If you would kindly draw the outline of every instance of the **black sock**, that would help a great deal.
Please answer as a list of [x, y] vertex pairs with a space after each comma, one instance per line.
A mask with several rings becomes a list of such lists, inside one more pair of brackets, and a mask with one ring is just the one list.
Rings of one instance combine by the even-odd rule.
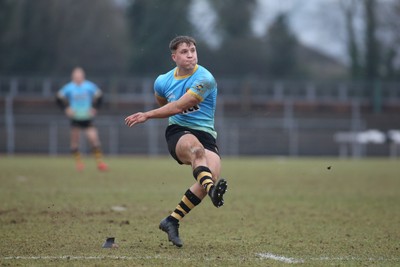
[[195, 168], [193, 172], [193, 176], [206, 191], [208, 194], [210, 191], [210, 190], [214, 185], [214, 183], [212, 179], [212, 174], [209, 168], [204, 166], [200, 166], [196, 168]]
[[170, 220], [177, 222], [180, 220], [187, 214], [196, 206], [202, 201], [192, 192], [191, 192], [189, 188], [184, 195], [181, 201], [172, 213], [168, 218]]

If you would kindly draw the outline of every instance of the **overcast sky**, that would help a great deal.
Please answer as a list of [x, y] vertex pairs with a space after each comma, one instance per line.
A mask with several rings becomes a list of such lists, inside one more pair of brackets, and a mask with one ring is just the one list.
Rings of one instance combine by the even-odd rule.
[[[340, 23], [341, 15], [338, 9], [332, 8], [337, 6], [338, 0], [258, 0], [258, 5], [252, 22], [254, 33], [259, 36], [264, 35], [268, 27], [273, 21], [277, 15], [283, 12], [288, 12], [290, 27], [302, 43], [345, 62], [346, 58], [344, 43], [344, 35]], [[215, 25], [218, 21], [216, 14], [211, 10], [207, 0], [195, 0], [193, 3], [189, 17], [203, 17], [201, 25], [197, 21], [193, 21], [201, 36], [208, 41], [211, 46], [216, 46], [219, 42], [218, 34], [213, 30]]]
[[254, 30], [257, 35], [263, 35], [278, 13], [287, 12], [289, 16], [290, 27], [302, 43], [317, 49], [330, 55], [343, 60], [345, 59], [344, 34], [340, 22], [342, 14], [338, 10], [338, 0], [281, 0], [277, 1], [271, 0], [258, 0], [259, 6], [254, 17], [253, 24]]
[[[303, 44], [318, 50], [343, 62], [347, 62], [345, 34], [343, 22], [343, 14], [340, 10], [339, 6], [340, 2], [346, 3], [352, 0], [256, 0], [258, 5], [255, 11], [252, 22], [254, 33], [259, 36], [263, 36], [270, 25], [279, 13], [285, 12], [288, 14], [290, 26], [292, 30], [300, 41]], [[217, 0], [193, 0], [188, 16], [193, 19], [193, 25], [197, 28], [199, 35], [212, 46], [217, 46], [220, 42], [218, 33], [214, 31], [219, 18], [211, 8], [208, 1], [219, 1]], [[362, 35], [364, 26], [361, 18], [363, 11], [359, 7], [358, 14], [358, 19], [355, 20], [355, 29], [358, 40], [362, 40]], [[379, 4], [386, 3], [395, 2], [400, 0], [378, 0]], [[113, 0], [126, 7], [127, 0]], [[197, 19], [201, 17], [201, 24]]]

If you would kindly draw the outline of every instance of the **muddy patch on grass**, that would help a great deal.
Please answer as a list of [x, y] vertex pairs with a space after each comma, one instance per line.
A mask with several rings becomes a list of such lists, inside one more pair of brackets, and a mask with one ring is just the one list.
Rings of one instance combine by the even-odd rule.
[[15, 208], [12, 209], [0, 210], [0, 216], [3, 215], [15, 212], [17, 212], [19, 211]]

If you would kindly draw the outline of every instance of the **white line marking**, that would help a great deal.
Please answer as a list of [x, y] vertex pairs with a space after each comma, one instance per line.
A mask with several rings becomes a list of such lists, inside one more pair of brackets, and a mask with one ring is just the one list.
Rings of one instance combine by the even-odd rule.
[[380, 257], [374, 258], [368, 257], [370, 258], [350, 257], [325, 257], [303, 258], [297, 258], [299, 259], [287, 257], [267, 252], [268, 253], [257, 253], [256, 256], [263, 259], [269, 259], [278, 261], [291, 264], [299, 263], [303, 263], [306, 261], [372, 261], [381, 262], [385, 261], [390, 262], [396, 262], [400, 261], [400, 258], [388, 258]]
[[400, 258], [388, 258], [380, 257], [374, 258], [368, 257], [370, 258], [351, 257], [321, 257], [317, 258], [311, 258], [308, 260], [317, 261], [400, 261]]
[[[115, 260], [150, 260], [154, 259], [171, 260], [180, 260], [180, 258], [175, 258], [167, 256], [157, 255], [158, 254], [151, 256], [114, 256], [110, 255], [98, 256], [74, 256], [70, 255], [56, 256], [10, 256], [0, 257], [0, 260], [102, 260], [106, 259]], [[321, 257], [299, 258], [293, 258], [275, 254], [267, 252], [268, 253], [255, 253], [256, 257], [263, 259], [268, 259], [290, 264], [304, 263], [307, 261], [363, 261], [386, 262], [400, 262], [400, 258], [398, 257], [389, 258], [379, 257], [374, 258], [370, 257], [369, 258], [351, 257]], [[226, 258], [223, 260], [235, 261], [238, 259], [236, 258]], [[207, 261], [214, 260], [211, 258], [206, 258]], [[186, 257], [183, 259], [188, 260]]]
[[270, 259], [282, 262], [291, 264], [300, 263], [304, 263], [304, 261], [303, 259], [299, 259], [291, 258], [283, 256], [277, 255], [270, 253], [257, 253], [256, 255], [261, 258], [266, 259]]

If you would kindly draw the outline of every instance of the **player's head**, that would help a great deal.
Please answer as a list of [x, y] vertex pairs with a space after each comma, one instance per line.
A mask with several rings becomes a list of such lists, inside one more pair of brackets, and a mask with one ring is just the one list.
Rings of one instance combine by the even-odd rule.
[[173, 60], [179, 68], [187, 69], [188, 70], [193, 69], [196, 65], [198, 60], [197, 57], [196, 42], [194, 38], [187, 36], [176, 36], [170, 43], [169, 47], [171, 51]]
[[192, 44], [195, 46], [196, 46], [196, 42], [195, 39], [189, 36], [178, 36], [171, 40], [169, 47], [171, 51], [171, 53], [175, 53], [178, 48], [178, 47], [180, 44], [185, 43], [188, 45]]
[[83, 69], [84, 68], [79, 67], [75, 67], [72, 72], [71, 77], [73, 82], [77, 84], [81, 84], [85, 79], [85, 73]]

